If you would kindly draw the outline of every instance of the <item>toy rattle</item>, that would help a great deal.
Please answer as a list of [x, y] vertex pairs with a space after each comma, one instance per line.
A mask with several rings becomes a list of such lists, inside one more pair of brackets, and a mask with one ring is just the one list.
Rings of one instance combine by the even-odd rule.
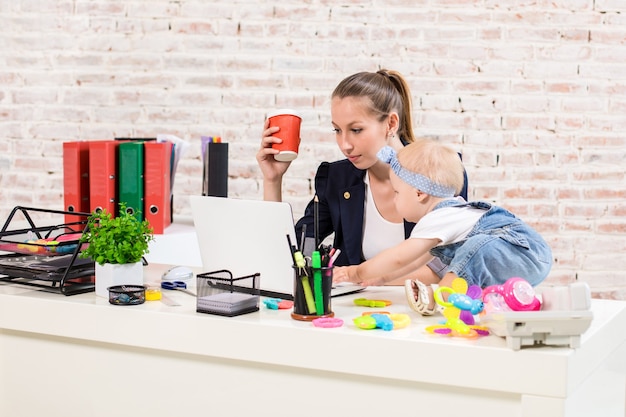
[[[452, 283], [452, 287], [439, 287], [434, 294], [435, 301], [444, 308], [442, 313], [446, 319], [446, 322], [440, 325], [427, 326], [426, 331], [430, 333], [444, 335], [472, 338], [489, 334], [488, 328], [481, 326], [476, 326], [473, 314], [477, 314], [483, 310], [483, 304], [480, 298], [482, 291], [477, 285], [468, 286], [467, 282], [461, 278], [455, 278]], [[448, 293], [448, 301], [443, 301], [442, 292]]]
[[[481, 299], [482, 291], [480, 287], [476, 285], [468, 286], [466, 281], [460, 277], [452, 281], [452, 288], [448, 287], [439, 287], [434, 293], [435, 302], [444, 307], [454, 307], [459, 310], [459, 317], [466, 325], [473, 325], [475, 321], [473, 315], [478, 314], [483, 310], [484, 305]], [[448, 293], [448, 301], [443, 301], [442, 292]]]

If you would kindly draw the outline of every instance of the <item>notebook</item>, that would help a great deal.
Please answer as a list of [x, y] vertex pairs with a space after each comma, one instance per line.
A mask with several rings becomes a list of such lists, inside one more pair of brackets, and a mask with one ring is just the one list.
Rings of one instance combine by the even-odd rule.
[[[261, 295], [289, 300], [293, 300], [293, 284], [294, 280], [293, 261], [287, 237], [289, 234], [292, 244], [297, 244], [291, 206], [285, 202], [276, 202], [207, 196], [189, 196], [204, 273], [226, 269], [230, 271], [235, 278], [260, 273], [260, 282]], [[362, 291], [365, 287], [354, 284], [341, 284], [332, 289], [331, 297]]]

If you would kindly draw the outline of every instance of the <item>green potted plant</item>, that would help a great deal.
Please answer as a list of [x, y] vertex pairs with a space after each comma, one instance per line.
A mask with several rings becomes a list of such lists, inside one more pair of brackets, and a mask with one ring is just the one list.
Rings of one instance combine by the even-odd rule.
[[81, 243], [88, 244], [80, 253], [81, 258], [91, 258], [95, 263], [96, 294], [108, 298], [108, 287], [115, 285], [143, 285], [143, 272], [142, 257], [149, 252], [149, 242], [154, 240], [153, 230], [147, 220], [140, 221], [133, 213], [128, 211], [125, 204], [121, 202], [118, 216], [114, 217], [105, 210], [92, 213], [88, 220], [86, 229], [81, 238]]

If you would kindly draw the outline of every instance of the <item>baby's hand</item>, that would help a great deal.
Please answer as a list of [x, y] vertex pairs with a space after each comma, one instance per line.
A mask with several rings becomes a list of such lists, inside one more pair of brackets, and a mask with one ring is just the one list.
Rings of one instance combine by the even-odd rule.
[[342, 266], [338, 267], [333, 267], [333, 283], [350, 282], [355, 282], [356, 266]]

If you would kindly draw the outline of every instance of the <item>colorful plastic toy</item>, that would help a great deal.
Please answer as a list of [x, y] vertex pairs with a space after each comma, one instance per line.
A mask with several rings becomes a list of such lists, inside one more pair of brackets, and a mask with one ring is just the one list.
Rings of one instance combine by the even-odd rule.
[[372, 300], [364, 298], [356, 298], [358, 299], [354, 299], [354, 304], [360, 306], [378, 308], [380, 308], [388, 306], [392, 304], [392, 302], [387, 300]]
[[[426, 331], [430, 333], [444, 335], [473, 338], [474, 337], [488, 335], [489, 331], [486, 327], [475, 325], [474, 314], [480, 313], [483, 309], [483, 304], [480, 298], [482, 291], [478, 286], [473, 285], [468, 287], [467, 282], [461, 278], [456, 278], [452, 283], [452, 288], [448, 287], [439, 287], [434, 294], [435, 301], [444, 308], [442, 313], [446, 319], [446, 323], [427, 327]], [[443, 300], [442, 292], [448, 293], [448, 301]]]
[[400, 313], [392, 313], [394, 314], [389, 314], [389, 316], [392, 321], [394, 326], [394, 330], [407, 327], [411, 322], [410, 316], [408, 314]]
[[377, 327], [376, 324], [376, 320], [372, 315], [374, 314], [367, 314], [369, 315], [365, 315], [357, 317], [353, 319], [353, 322], [358, 328], [366, 330], [374, 329]]
[[[439, 287], [434, 294], [435, 301], [440, 305], [447, 308], [454, 307], [459, 310], [459, 317], [465, 324], [470, 325], [475, 324], [474, 315], [478, 314], [482, 311], [484, 306], [481, 299], [482, 291], [480, 287], [476, 285], [468, 286], [466, 281], [461, 278], [456, 278], [452, 283], [452, 288], [448, 287]], [[443, 301], [442, 292], [448, 293], [448, 301]]]
[[263, 301], [265, 305], [268, 309], [274, 310], [285, 309], [291, 309], [293, 306], [293, 301], [274, 298], [264, 299]]
[[527, 281], [520, 277], [512, 277], [503, 284], [499, 285], [489, 286], [483, 290], [483, 300], [486, 305], [487, 312], [502, 311], [537, 311], [541, 309], [541, 303], [537, 297], [531, 284]]
[[393, 322], [389, 316], [390, 315], [378, 314], [373, 314], [369, 316], [373, 318], [376, 320], [376, 327], [381, 329], [385, 331], [389, 331], [393, 330], [394, 326]]
[[411, 323], [410, 317], [406, 314], [397, 313], [393, 314], [385, 313], [366, 313], [361, 316], [353, 319], [354, 324], [361, 329], [369, 330], [379, 328], [386, 331], [407, 327]]
[[313, 320], [312, 319], [312, 323], [315, 327], [326, 328], [334, 328], [341, 327], [344, 323], [342, 319], [338, 318], [330, 317], [321, 317]]

